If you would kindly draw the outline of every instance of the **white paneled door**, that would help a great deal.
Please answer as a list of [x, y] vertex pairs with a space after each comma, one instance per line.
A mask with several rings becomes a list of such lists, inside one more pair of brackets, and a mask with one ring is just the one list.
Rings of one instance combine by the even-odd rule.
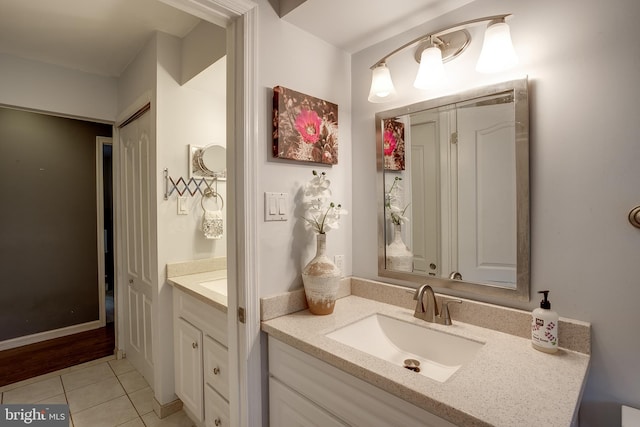
[[513, 117], [513, 103], [498, 103], [493, 105], [459, 108], [457, 114], [458, 136], [458, 184], [459, 270], [464, 280], [473, 282], [492, 283], [502, 286], [514, 286], [516, 282], [516, 249], [517, 241], [515, 147], [513, 143], [516, 123], [504, 119], [504, 117]]
[[122, 206], [121, 212], [122, 232], [122, 262], [123, 278], [127, 281], [124, 290], [124, 331], [126, 356], [135, 368], [142, 373], [149, 384], [153, 386], [153, 371], [152, 318], [154, 307], [154, 285], [157, 280], [155, 269], [155, 189], [152, 169], [154, 149], [150, 136], [150, 114], [148, 110], [137, 118], [119, 129], [120, 157], [120, 175]]
[[440, 277], [442, 271], [440, 238], [440, 221], [438, 209], [441, 205], [440, 196], [440, 161], [438, 116], [434, 113], [421, 115], [412, 120], [410, 131], [411, 151], [411, 203], [410, 207], [412, 214], [411, 219], [412, 233], [413, 271]]

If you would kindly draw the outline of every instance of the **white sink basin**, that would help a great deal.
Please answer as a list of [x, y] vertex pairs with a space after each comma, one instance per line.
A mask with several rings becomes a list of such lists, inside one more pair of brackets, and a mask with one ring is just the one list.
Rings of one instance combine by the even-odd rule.
[[462, 366], [472, 360], [482, 347], [484, 343], [421, 326], [379, 314], [375, 314], [329, 333], [327, 337], [364, 352], [399, 366], [404, 366], [407, 359], [413, 359], [419, 362], [420, 374], [440, 382], [444, 382]]
[[220, 294], [226, 296], [228, 295], [227, 288], [227, 278], [220, 278], [222, 279], [210, 280], [212, 281], [199, 282], [200, 286]]

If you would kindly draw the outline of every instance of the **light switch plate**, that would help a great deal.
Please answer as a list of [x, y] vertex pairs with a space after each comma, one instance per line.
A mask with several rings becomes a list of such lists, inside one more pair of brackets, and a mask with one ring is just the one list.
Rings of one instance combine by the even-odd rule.
[[188, 198], [185, 196], [179, 196], [177, 200], [177, 211], [178, 215], [188, 215], [189, 211], [188, 202]]
[[265, 192], [265, 221], [288, 221], [288, 193], [269, 192]]

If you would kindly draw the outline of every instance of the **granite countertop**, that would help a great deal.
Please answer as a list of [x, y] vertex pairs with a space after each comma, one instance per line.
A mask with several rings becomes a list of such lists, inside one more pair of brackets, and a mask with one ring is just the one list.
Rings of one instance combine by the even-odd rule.
[[226, 270], [216, 270], [172, 277], [167, 279], [170, 284], [175, 287], [223, 312], [227, 313], [227, 295], [223, 294], [203, 285], [203, 283], [215, 281], [226, 281]]
[[[467, 426], [508, 426], [525, 425], [570, 426], [577, 412], [586, 380], [590, 359], [590, 355], [561, 348], [554, 355], [533, 350], [529, 339], [456, 321], [450, 326], [427, 323], [414, 317], [412, 310], [357, 296], [351, 295], [337, 301], [334, 313], [326, 316], [316, 316], [304, 310], [262, 322], [262, 330], [279, 340], [455, 424]], [[327, 333], [374, 314], [379, 313], [408, 322], [480, 341], [485, 343], [474, 359], [462, 367], [445, 382], [441, 383], [357, 350], [326, 337]]]

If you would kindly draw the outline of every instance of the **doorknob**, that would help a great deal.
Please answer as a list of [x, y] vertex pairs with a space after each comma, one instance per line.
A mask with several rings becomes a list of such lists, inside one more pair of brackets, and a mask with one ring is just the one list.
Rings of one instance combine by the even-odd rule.
[[216, 366], [213, 370], [214, 375], [218, 375], [220, 373], [220, 369], [217, 367]]
[[639, 228], [640, 228], [640, 206], [637, 206], [631, 210], [628, 216], [629, 221], [634, 227]]
[[192, 344], [192, 348], [195, 349], [199, 348], [198, 347], [198, 343], [197, 342], [193, 342]]
[[129, 281], [129, 284], [133, 284], [134, 282], [134, 280], [133, 279], [129, 279], [128, 283]]

